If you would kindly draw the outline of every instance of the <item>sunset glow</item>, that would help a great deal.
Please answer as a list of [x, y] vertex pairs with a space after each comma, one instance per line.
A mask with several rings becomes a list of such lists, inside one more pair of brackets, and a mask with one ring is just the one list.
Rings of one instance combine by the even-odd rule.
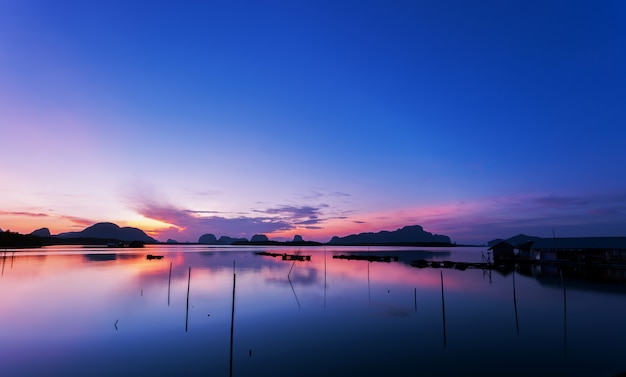
[[196, 242], [202, 234], [245, 238], [264, 233], [271, 239], [288, 240], [300, 234], [305, 240], [327, 242], [331, 237], [420, 225], [428, 232], [449, 236], [453, 242], [477, 244], [522, 233], [538, 236], [626, 236], [626, 177], [624, 166], [626, 62], [626, 6], [621, 2], [420, 2], [364, 2], [190, 3], [159, 2], [148, 7], [139, 2], [3, 1], [0, 7], [0, 142], [3, 160], [0, 170], [0, 229], [28, 233], [47, 226], [53, 234], [81, 230], [99, 221], [140, 228], [160, 241]]

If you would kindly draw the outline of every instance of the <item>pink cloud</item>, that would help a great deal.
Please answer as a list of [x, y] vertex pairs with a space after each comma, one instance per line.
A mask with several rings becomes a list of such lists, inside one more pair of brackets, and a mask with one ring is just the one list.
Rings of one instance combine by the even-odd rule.
[[486, 197], [470, 201], [446, 202], [366, 213], [358, 213], [352, 210], [340, 210], [324, 204], [306, 205], [277, 205], [262, 209], [255, 209], [250, 212], [259, 216], [241, 214], [234, 216], [222, 215], [215, 211], [182, 208], [143, 197], [135, 201], [133, 205], [137, 212], [148, 218], [171, 224], [170, 228], [147, 230], [159, 239], [171, 238], [181, 241], [196, 241], [202, 234], [211, 233], [217, 236], [244, 237], [249, 239], [253, 234], [262, 233], [273, 239], [288, 240], [298, 234], [309, 240], [325, 242], [335, 235], [342, 236], [356, 233], [398, 229], [407, 225], [422, 225], [427, 232], [450, 236], [453, 242], [461, 243], [482, 244], [494, 238], [504, 238], [521, 233], [545, 237], [551, 236], [553, 228], [562, 236], [623, 235], [626, 218], [626, 195], [620, 192], [589, 195], [530, 194]]
[[26, 212], [22, 212], [0, 211], [0, 215], [7, 216], [16, 216], [37, 217], [46, 217], [50, 216], [48, 214], [40, 213]]
[[79, 226], [85, 227], [90, 226], [98, 222], [91, 219], [66, 215], [60, 215], [59, 217], [62, 219], [67, 220], [76, 225]]
[[178, 208], [172, 205], [149, 202], [138, 204], [136, 209], [142, 216], [173, 225], [169, 228], [152, 230], [150, 233], [163, 240], [170, 238], [180, 241], [196, 242], [202, 234], [211, 233], [218, 237], [222, 236], [251, 238], [254, 234], [264, 234], [287, 229], [291, 227], [287, 222], [271, 217], [241, 217], [229, 218], [218, 216], [201, 216], [205, 211], [194, 211]]
[[616, 192], [591, 195], [568, 196], [552, 194], [533, 194], [487, 197], [476, 200], [418, 206], [351, 215], [343, 222], [327, 221], [328, 228], [320, 232], [330, 236], [330, 232], [340, 236], [356, 233], [397, 229], [407, 225], [422, 225], [426, 231], [450, 236], [453, 242], [461, 243], [482, 244], [496, 238], [505, 238], [521, 233], [544, 237], [551, 237], [553, 229], [562, 237], [588, 236], [623, 236], [626, 231], [626, 194]]

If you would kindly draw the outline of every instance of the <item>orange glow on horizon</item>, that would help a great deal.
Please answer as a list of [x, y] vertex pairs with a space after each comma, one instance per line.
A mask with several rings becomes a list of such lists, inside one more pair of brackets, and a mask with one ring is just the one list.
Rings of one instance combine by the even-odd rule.
[[45, 227], [50, 229], [51, 234], [55, 234], [73, 231], [79, 231], [85, 228], [68, 218], [46, 215], [48, 214], [42, 214], [41, 216], [23, 215], [16, 214], [12, 215], [8, 215], [0, 214], [0, 228], [4, 231], [8, 231], [17, 232], [23, 234], [28, 234], [34, 231]]
[[48, 228], [52, 235], [68, 232], [82, 231], [86, 228], [99, 222], [111, 222], [116, 224], [121, 227], [132, 227], [140, 229], [152, 237], [154, 237], [164, 230], [174, 228], [178, 230], [184, 230], [184, 228], [161, 221], [142, 217], [138, 219], [116, 221], [106, 219], [92, 220], [69, 216], [60, 216], [55, 214], [51, 214], [36, 212], [31, 213], [23, 212], [0, 213], [0, 229], [24, 234], [29, 234], [34, 231], [43, 228]]
[[[328, 242], [334, 236], [342, 237], [365, 232], [394, 231], [408, 225], [421, 225], [427, 233], [450, 235], [450, 222], [454, 219], [461, 219], [468, 214], [484, 212], [485, 200], [477, 202], [467, 203], [446, 203], [355, 214], [347, 218], [325, 220], [316, 225], [320, 228], [313, 229], [302, 226], [297, 226], [292, 229], [265, 233], [271, 239], [290, 241], [298, 234], [306, 241]], [[149, 218], [137, 213], [124, 214], [125, 220], [98, 219], [93, 221], [89, 219], [31, 210], [31, 212], [0, 212], [0, 229], [9, 230], [24, 234], [28, 234], [37, 229], [48, 227], [52, 235], [72, 231], [80, 231], [98, 222], [109, 221], [117, 224], [121, 227], [129, 226], [140, 229], [150, 236], [161, 241], [173, 237], [182, 242], [196, 242], [200, 234], [192, 233], [198, 229], [191, 224], [174, 224], [164, 219]], [[211, 233], [211, 229], [206, 229], [202, 234]]]
[[135, 220], [123, 222], [124, 226], [132, 227], [140, 229], [144, 231], [148, 235], [153, 238], [157, 239], [164, 231], [172, 229], [176, 229], [178, 231], [184, 231], [185, 228], [156, 219], [146, 218], [142, 216], [142, 218]]

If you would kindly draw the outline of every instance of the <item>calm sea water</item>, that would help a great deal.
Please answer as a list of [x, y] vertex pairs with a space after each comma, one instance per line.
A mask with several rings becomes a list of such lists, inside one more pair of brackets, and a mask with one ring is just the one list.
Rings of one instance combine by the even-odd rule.
[[[0, 375], [5, 376], [137, 376], [363, 376], [615, 376], [626, 371], [626, 284], [623, 270], [560, 274], [557, 268], [529, 268], [507, 272], [410, 267], [409, 261], [417, 259], [481, 262], [482, 248], [429, 249], [411, 248], [302, 248], [177, 246], [152, 246], [140, 249], [56, 247], [34, 250], [0, 251]], [[399, 256], [399, 261], [390, 263], [337, 259], [332, 256], [352, 253]], [[311, 261], [290, 261], [277, 257], [255, 255], [258, 251], [310, 255]], [[147, 260], [146, 254], [163, 255], [161, 260]]]

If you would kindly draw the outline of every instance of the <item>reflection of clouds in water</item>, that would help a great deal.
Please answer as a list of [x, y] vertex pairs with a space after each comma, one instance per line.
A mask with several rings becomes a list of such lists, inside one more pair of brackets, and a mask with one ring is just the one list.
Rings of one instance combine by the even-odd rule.
[[[143, 284], [167, 284], [169, 273], [169, 265], [172, 261], [172, 281], [186, 280], [188, 275], [188, 267], [192, 266], [192, 282], [202, 276], [208, 276], [213, 281], [223, 274], [230, 275], [232, 280], [233, 264], [237, 274], [258, 274], [268, 285], [305, 287], [324, 286], [325, 258], [328, 265], [328, 274], [335, 280], [366, 279], [368, 265], [373, 278], [386, 282], [401, 281], [405, 284], [424, 286], [440, 286], [439, 277], [432, 277], [409, 266], [410, 261], [420, 259], [446, 260], [465, 259], [464, 252], [456, 250], [452, 252], [450, 248], [425, 250], [410, 248], [395, 248], [372, 247], [370, 251], [362, 247], [352, 247], [330, 248], [326, 254], [322, 248], [303, 249], [301, 255], [311, 255], [311, 261], [296, 261], [284, 260], [279, 256], [285, 253], [290, 254], [299, 252], [289, 248], [267, 248], [243, 246], [213, 247], [202, 245], [188, 245], [164, 247], [147, 247], [142, 254], [136, 254], [140, 259], [134, 262], [120, 260], [121, 255], [117, 255], [117, 262], [101, 262], [97, 264], [130, 263], [137, 264], [136, 278], [141, 280]], [[371, 263], [360, 260], [342, 260], [331, 257], [338, 254], [380, 256], [393, 255], [399, 257], [398, 262], [382, 263]], [[145, 261], [145, 254], [164, 255], [164, 259]], [[261, 251], [280, 255], [276, 257], [255, 254]]]
[[282, 284], [287, 285], [292, 284], [294, 285], [311, 286], [319, 284], [320, 282], [318, 278], [319, 274], [316, 268], [307, 267], [301, 268], [303, 267], [298, 268], [298, 263], [296, 263], [289, 276], [286, 274], [282, 277], [273, 276], [265, 279], [266, 282]]
[[313, 268], [297, 268], [297, 263], [293, 269], [290, 276], [292, 283], [297, 283], [303, 285], [313, 285], [317, 282], [318, 278], [318, 273], [317, 269]]

